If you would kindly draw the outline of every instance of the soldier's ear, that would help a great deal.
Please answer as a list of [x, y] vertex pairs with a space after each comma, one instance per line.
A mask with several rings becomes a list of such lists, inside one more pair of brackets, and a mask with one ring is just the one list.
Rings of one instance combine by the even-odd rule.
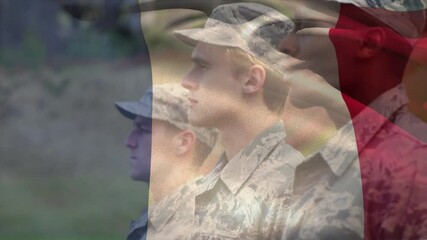
[[357, 57], [363, 59], [370, 58], [374, 56], [376, 54], [383, 48], [386, 38], [386, 34], [384, 29], [379, 27], [373, 27], [366, 30], [362, 33], [362, 40], [360, 44], [360, 46], [357, 53]]
[[261, 90], [264, 85], [266, 76], [266, 72], [264, 68], [261, 65], [255, 64], [253, 65], [252, 65], [248, 72], [248, 73], [245, 77], [243, 84], [243, 92], [247, 94], [252, 94], [257, 92]]
[[195, 145], [196, 140], [196, 136], [194, 132], [191, 130], [187, 129], [187, 130], [182, 131], [175, 135], [172, 142], [174, 147], [175, 153], [176, 155], [181, 156], [187, 154], [191, 152]]

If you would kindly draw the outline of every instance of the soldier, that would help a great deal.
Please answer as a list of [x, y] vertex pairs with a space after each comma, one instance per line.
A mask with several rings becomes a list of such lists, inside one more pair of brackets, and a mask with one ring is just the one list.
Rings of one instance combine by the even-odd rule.
[[187, 113], [188, 109], [187, 96], [187, 91], [178, 84], [164, 84], [155, 86], [151, 90], [147, 91], [138, 102], [116, 102], [115, 105], [122, 115], [134, 121], [134, 128], [126, 140], [126, 146], [130, 149], [131, 155], [130, 163], [131, 167], [130, 177], [134, 180], [149, 183], [150, 196], [153, 203], [148, 210], [144, 212], [139, 220], [132, 222], [128, 239], [146, 239], [148, 227], [148, 238], [153, 239], [182, 239], [192, 222], [183, 222], [181, 209], [185, 206], [188, 195], [194, 191], [190, 190], [194, 187], [193, 183], [199, 176], [199, 168], [212, 149], [216, 138], [216, 131], [210, 129], [195, 127], [189, 124]]
[[419, 39], [414, 46], [414, 50], [411, 54], [410, 59], [406, 67], [405, 72], [403, 79], [408, 96], [409, 100], [408, 105], [408, 110], [412, 112], [416, 116], [424, 122], [424, 123], [416, 125], [413, 121], [406, 121], [409, 123], [413, 123], [409, 126], [406, 126], [405, 129], [412, 129], [411, 133], [419, 138], [425, 142], [427, 142], [427, 129], [423, 131], [419, 130], [426, 127], [427, 119], [427, 48], [427, 38], [423, 37], [425, 38]]
[[[417, 137], [409, 126], [420, 123], [418, 130], [425, 128], [425, 124], [408, 112], [405, 90], [401, 83], [404, 70], [412, 45], [404, 36], [416, 36], [425, 20], [419, 21], [423, 12], [400, 13], [382, 9], [402, 11], [425, 7], [425, 1], [395, 1], [391, 2], [375, 1], [367, 1], [364, 8], [352, 4], [363, 4], [364, 1], [314, 1], [295, 1], [295, 21], [297, 26], [294, 34], [284, 39], [280, 46], [280, 50], [302, 61], [287, 62], [287, 71], [311, 70], [316, 79], [312, 85], [299, 86], [298, 81], [292, 82], [290, 94], [291, 100], [300, 99], [299, 107], [323, 106], [327, 109], [338, 130], [336, 135], [318, 152], [307, 158], [296, 170], [293, 201], [283, 239], [427, 239], [426, 168], [427, 144]], [[342, 99], [324, 97], [323, 91], [331, 91], [331, 87], [341, 91]]]
[[280, 71], [276, 68], [283, 55], [270, 47], [293, 29], [293, 23], [287, 18], [271, 8], [256, 3], [237, 3], [220, 6], [214, 9], [203, 29], [188, 29], [175, 32], [176, 36], [185, 43], [194, 47], [191, 57], [194, 65], [183, 80], [181, 85], [189, 90], [189, 99], [190, 104], [189, 119], [192, 124], [205, 127], [214, 127], [219, 129], [221, 143], [225, 152], [208, 175], [197, 182], [199, 188], [195, 198], [195, 214], [190, 239], [277, 239], [281, 237], [292, 187], [295, 167], [301, 162], [301, 154], [285, 142], [286, 135], [283, 123], [279, 118], [287, 93], [287, 86]]

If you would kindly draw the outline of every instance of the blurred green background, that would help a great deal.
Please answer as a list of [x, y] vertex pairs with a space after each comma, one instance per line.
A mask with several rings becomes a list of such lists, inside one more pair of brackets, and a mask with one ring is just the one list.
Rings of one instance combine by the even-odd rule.
[[[18, 0], [0, 0], [0, 239], [125, 239], [130, 220], [138, 218], [140, 213], [147, 205], [147, 184], [131, 181], [128, 176], [128, 153], [123, 141], [132, 127], [132, 122], [121, 117], [114, 107], [114, 100], [138, 100], [147, 88], [151, 86], [151, 69], [147, 49], [141, 29], [139, 13], [122, 13], [120, 9], [125, 4], [132, 4], [134, 1], [86, 1], [94, 4], [89, 7], [103, 7], [103, 11], [96, 21], [83, 21], [86, 9], [77, 9], [72, 5], [63, 7], [59, 1], [45, 0], [36, 1]], [[78, 4], [82, 1], [68, 2]]]
[[[138, 99], [144, 86], [142, 79], [149, 71], [148, 67], [140, 66], [115, 67], [113, 63], [92, 63], [78, 66], [69, 66], [60, 71], [52, 71], [46, 68], [37, 73], [25, 70], [15, 73], [2, 73], [2, 78], [18, 84], [8, 98], [8, 110], [0, 120], [0, 147], [1, 159], [0, 182], [0, 239], [23, 239], [29, 236], [33, 239], [123, 239], [130, 219], [135, 218], [146, 205], [147, 186], [142, 183], [136, 183], [128, 180], [128, 152], [123, 143], [133, 124], [119, 115], [113, 106], [113, 102], [118, 99]], [[49, 81], [56, 90], [66, 79], [70, 79], [65, 88], [57, 93], [42, 81]]]

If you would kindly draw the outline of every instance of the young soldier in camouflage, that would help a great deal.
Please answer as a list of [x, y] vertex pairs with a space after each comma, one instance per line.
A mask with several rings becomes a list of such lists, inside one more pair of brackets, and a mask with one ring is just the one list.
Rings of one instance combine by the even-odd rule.
[[277, 66], [282, 55], [271, 46], [292, 30], [293, 24], [285, 16], [270, 8], [259, 4], [247, 3], [221, 5], [214, 10], [203, 29], [192, 29], [176, 31], [177, 37], [194, 48], [191, 58], [194, 65], [182, 81], [182, 85], [190, 91], [189, 96], [190, 107], [189, 120], [193, 125], [218, 128], [225, 152], [208, 176], [198, 181], [199, 191], [195, 199], [195, 212], [190, 239], [277, 239], [281, 237], [292, 187], [295, 167], [300, 163], [302, 155], [285, 142], [286, 135], [284, 126], [279, 117], [287, 94], [287, 87]]
[[[299, 0], [294, 2], [297, 31], [282, 41], [281, 50], [302, 61], [300, 66], [287, 66], [290, 71], [307, 68], [325, 79], [316, 79], [316, 84], [300, 87], [296, 81], [291, 87], [291, 98], [304, 99], [305, 107], [322, 105], [328, 110], [338, 129], [337, 134], [317, 153], [306, 159], [296, 170], [293, 200], [283, 239], [326, 239], [427, 239], [427, 187], [425, 180], [427, 176], [426, 167], [427, 146], [417, 134], [427, 126], [409, 112], [407, 106], [408, 100], [401, 82], [403, 73], [411, 47], [405, 36], [416, 36], [419, 26], [424, 20], [409, 15], [382, 9], [401, 11], [414, 10], [418, 7], [425, 8], [426, 1], [306, 1]], [[342, 92], [342, 100], [322, 99], [323, 93], [332, 87]], [[336, 117], [337, 111], [347, 116], [348, 122]], [[365, 5], [360, 8], [353, 5]]]
[[131, 150], [131, 171], [130, 175], [133, 180], [142, 181], [149, 183], [150, 196], [152, 201], [148, 210], [144, 212], [139, 220], [133, 222], [128, 236], [128, 240], [150, 239], [182, 239], [192, 222], [185, 222], [181, 217], [181, 210], [190, 202], [186, 201], [194, 186], [193, 182], [199, 177], [199, 168], [215, 144], [216, 132], [210, 129], [195, 127], [189, 124], [187, 113], [188, 109], [187, 96], [187, 91], [178, 84], [161, 84], [153, 87], [153, 90], [147, 91], [138, 102], [116, 102], [117, 109], [126, 117], [134, 121], [134, 128], [126, 140], [126, 146]]

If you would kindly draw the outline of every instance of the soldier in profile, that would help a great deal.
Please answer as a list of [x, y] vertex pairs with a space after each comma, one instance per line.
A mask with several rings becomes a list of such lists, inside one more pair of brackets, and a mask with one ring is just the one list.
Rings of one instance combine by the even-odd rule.
[[[290, 72], [302, 69], [312, 71], [313, 84], [299, 85], [297, 81], [291, 81], [290, 100], [300, 99], [300, 107], [324, 106], [337, 129], [337, 133], [317, 152], [307, 158], [296, 169], [293, 199], [283, 239], [423, 239], [427, 237], [427, 205], [425, 201], [427, 189], [425, 182], [427, 172], [426, 167], [427, 146], [421, 135], [427, 125], [408, 110], [409, 100], [401, 80], [413, 45], [406, 37], [416, 37], [425, 19], [415, 17], [416, 11], [427, 7], [425, 1], [332, 1], [302, 0], [293, 2], [294, 20], [297, 24], [295, 33], [283, 39], [279, 50], [301, 61], [287, 62], [284, 67]], [[327, 98], [324, 93], [332, 90], [339, 91], [338, 98]]]
[[150, 202], [148, 210], [144, 211], [139, 220], [132, 222], [128, 236], [128, 240], [151, 239], [182, 239], [191, 226], [191, 219], [181, 217], [185, 212], [180, 209], [186, 209], [187, 199], [190, 194], [194, 192], [194, 183], [199, 177], [199, 169], [210, 152], [216, 141], [216, 130], [192, 126], [188, 121], [188, 112], [187, 91], [178, 84], [154, 85], [152, 90], [147, 91], [139, 101], [131, 102], [116, 102], [115, 104], [120, 113], [127, 118], [133, 120], [134, 128], [126, 139], [126, 146], [131, 151], [130, 162], [130, 177], [134, 180], [149, 183]]
[[260, 4], [250, 3], [237, 3], [218, 6], [213, 11], [203, 28], [175, 31], [176, 36], [185, 43], [194, 47], [191, 58], [194, 65], [182, 81], [182, 86], [189, 90], [188, 100], [190, 104], [189, 119], [190, 123], [203, 127], [218, 128], [222, 145], [225, 151], [209, 174], [198, 182], [198, 192], [195, 198], [195, 207], [193, 226], [189, 239], [277, 239], [281, 237], [294, 178], [294, 169], [302, 161], [302, 155], [296, 150], [285, 142], [286, 134], [285, 127], [279, 116], [288, 93], [288, 87], [277, 64], [283, 55], [271, 46], [285, 35], [293, 31], [294, 24], [288, 18], [271, 8]]

